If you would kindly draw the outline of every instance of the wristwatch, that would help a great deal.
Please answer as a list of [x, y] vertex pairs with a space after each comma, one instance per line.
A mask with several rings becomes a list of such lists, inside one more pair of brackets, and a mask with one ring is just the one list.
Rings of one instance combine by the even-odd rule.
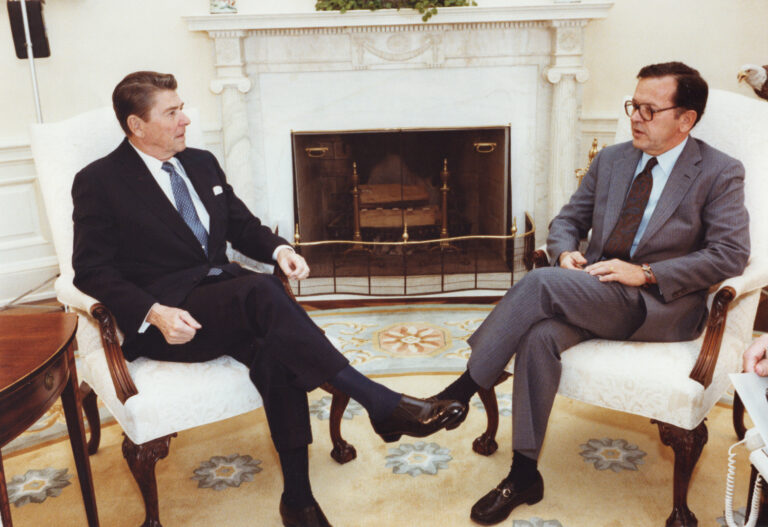
[[641, 264], [641, 268], [644, 274], [645, 278], [645, 286], [649, 285], [653, 283], [654, 275], [652, 270], [649, 264], [645, 263]]

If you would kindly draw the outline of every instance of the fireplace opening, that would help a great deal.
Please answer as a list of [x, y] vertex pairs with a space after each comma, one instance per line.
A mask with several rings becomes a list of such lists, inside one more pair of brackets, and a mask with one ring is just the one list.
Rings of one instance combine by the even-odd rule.
[[294, 203], [297, 247], [312, 268], [312, 279], [302, 283], [300, 294], [347, 293], [370, 294], [421, 294], [483, 287], [482, 280], [495, 280], [497, 289], [505, 289], [511, 285], [515, 269], [509, 183], [509, 129], [505, 127], [489, 128], [394, 130], [332, 132], [293, 132], [292, 137], [294, 168]]

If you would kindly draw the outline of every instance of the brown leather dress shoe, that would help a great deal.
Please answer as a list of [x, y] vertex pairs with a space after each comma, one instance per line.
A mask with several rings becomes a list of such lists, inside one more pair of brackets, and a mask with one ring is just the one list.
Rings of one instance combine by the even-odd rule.
[[537, 503], [543, 499], [543, 480], [538, 470], [534, 481], [529, 485], [523, 488], [515, 488], [513, 481], [505, 479], [494, 489], [479, 500], [472, 508], [470, 517], [473, 521], [485, 525], [492, 525], [504, 521], [517, 506], [525, 503], [530, 505]]
[[332, 527], [324, 515], [319, 505], [315, 502], [313, 505], [299, 509], [290, 508], [281, 499], [279, 509], [284, 527]]
[[466, 406], [458, 401], [448, 400], [426, 400], [403, 395], [398, 405], [390, 416], [386, 419], [371, 423], [373, 427], [385, 442], [395, 442], [403, 435], [407, 435], [415, 437], [425, 437], [443, 428], [451, 428], [462, 419], [467, 410]]

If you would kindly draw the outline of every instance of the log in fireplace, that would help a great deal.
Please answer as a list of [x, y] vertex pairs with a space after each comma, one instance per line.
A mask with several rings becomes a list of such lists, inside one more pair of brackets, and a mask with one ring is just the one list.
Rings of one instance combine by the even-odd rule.
[[[392, 130], [330, 132], [296, 132], [292, 134], [294, 168], [295, 242], [311, 267], [313, 278], [296, 286], [299, 294], [349, 293], [387, 295], [423, 294], [471, 289], [507, 289], [514, 280], [516, 227], [510, 217], [509, 129], [505, 127], [488, 128]], [[526, 228], [532, 249], [534, 227], [528, 222]]]

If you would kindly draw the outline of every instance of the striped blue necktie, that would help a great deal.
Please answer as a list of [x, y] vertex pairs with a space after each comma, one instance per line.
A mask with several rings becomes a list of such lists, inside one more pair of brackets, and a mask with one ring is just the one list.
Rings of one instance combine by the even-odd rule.
[[165, 161], [162, 165], [162, 169], [169, 174], [173, 194], [177, 209], [184, 220], [200, 243], [207, 257], [208, 254], [208, 234], [199, 218], [187, 187], [182, 178], [171, 163]]

